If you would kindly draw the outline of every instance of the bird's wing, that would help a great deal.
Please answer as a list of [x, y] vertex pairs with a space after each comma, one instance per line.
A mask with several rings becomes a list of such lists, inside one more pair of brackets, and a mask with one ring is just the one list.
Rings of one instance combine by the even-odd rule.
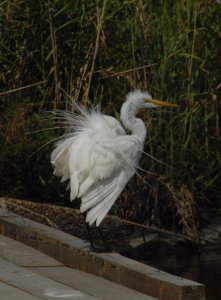
[[54, 167], [54, 175], [62, 177], [61, 182], [65, 181], [65, 180], [69, 179], [70, 174], [68, 165], [69, 165], [68, 161], [69, 157], [69, 150], [68, 152], [69, 147], [73, 144], [74, 140], [74, 137], [67, 139], [58, 143], [57, 142], [57, 146], [54, 150], [51, 155], [51, 162]]
[[81, 211], [88, 211], [87, 220], [91, 225], [95, 220], [98, 226], [102, 220], [118, 197], [127, 183], [134, 173], [141, 154], [141, 144], [137, 136], [131, 135], [126, 135], [124, 130], [120, 124], [116, 119], [102, 115], [98, 113], [86, 114], [81, 118], [72, 122], [72, 116], [68, 116], [68, 121], [74, 129], [73, 136], [68, 135], [68, 138], [60, 141], [52, 153], [51, 160], [55, 168], [54, 173], [62, 178], [62, 180], [70, 179], [71, 200], [81, 196], [82, 200]]
[[91, 225], [95, 222], [98, 227], [99, 225], [112, 206], [119, 196], [126, 184], [128, 180], [125, 180], [124, 175], [124, 171], [117, 177], [113, 179], [109, 178], [105, 180], [100, 181], [97, 185], [92, 187], [86, 195], [82, 197], [81, 212], [87, 211], [86, 221]]
[[129, 180], [135, 172], [140, 155], [139, 142], [134, 136], [126, 136], [116, 137], [112, 143], [98, 144], [93, 148], [91, 155], [91, 175], [87, 178], [95, 178], [90, 182], [92, 183], [90, 187], [82, 196], [81, 212], [88, 211], [86, 221], [88, 221], [91, 226], [96, 220], [96, 225], [98, 226], [110, 209], [119, 196], [122, 191]]
[[139, 141], [135, 136], [131, 136], [125, 135], [123, 136], [118, 136], [111, 139], [103, 140], [96, 143], [91, 148], [89, 154], [89, 165], [90, 175], [98, 180], [109, 178], [114, 178], [122, 169], [131, 170], [131, 171], [135, 169], [138, 163], [137, 158], [140, 152], [140, 146]]

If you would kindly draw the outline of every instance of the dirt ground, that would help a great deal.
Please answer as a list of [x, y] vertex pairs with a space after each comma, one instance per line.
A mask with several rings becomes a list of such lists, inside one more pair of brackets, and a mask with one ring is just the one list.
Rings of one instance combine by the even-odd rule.
[[[1, 206], [10, 211], [17, 214], [28, 218], [32, 220], [55, 228], [63, 231], [67, 233], [78, 237], [84, 240], [88, 240], [88, 235], [84, 218], [80, 211], [73, 208], [41, 203], [22, 200], [9, 198], [0, 198], [0, 202]], [[131, 238], [135, 235], [141, 236], [143, 230], [133, 225], [123, 223], [119, 217], [108, 216], [102, 223], [101, 228], [104, 236], [111, 246], [112, 250], [120, 252], [126, 250], [127, 248], [131, 248], [130, 243]], [[91, 232], [96, 244], [102, 244], [99, 233], [95, 225], [91, 227]]]
[[[202, 247], [209, 247], [217, 250], [217, 240], [221, 240], [221, 224], [216, 224], [216, 227], [205, 228], [201, 235], [201, 245], [197, 245], [181, 235], [170, 232], [157, 228], [146, 228], [140, 224], [135, 223], [112, 216], [107, 216], [102, 223], [101, 228], [104, 236], [112, 250], [120, 253], [128, 257], [144, 262], [146, 256], [158, 253], [159, 255], [161, 251], [170, 253], [174, 251], [184, 254], [199, 250]], [[42, 203], [2, 197], [4, 198], [0, 198], [0, 204], [3, 208], [22, 216], [26, 217], [34, 221], [48, 225], [80, 238], [84, 240], [88, 240], [88, 235], [83, 215], [77, 210], [72, 208]], [[92, 226], [91, 230], [93, 238], [96, 244], [101, 246], [102, 242], [98, 231], [96, 227]]]

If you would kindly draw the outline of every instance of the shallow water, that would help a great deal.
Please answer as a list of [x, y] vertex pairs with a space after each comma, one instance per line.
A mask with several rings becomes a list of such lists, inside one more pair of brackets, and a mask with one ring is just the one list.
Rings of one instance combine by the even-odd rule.
[[179, 255], [174, 254], [169, 256], [161, 254], [154, 257], [154, 256], [147, 258], [143, 257], [146, 263], [159, 269], [163, 270], [172, 274], [176, 275], [196, 281], [202, 283], [206, 286], [206, 300], [221, 300], [221, 253], [219, 249], [215, 253], [213, 249], [213, 252], [209, 252], [200, 254], [188, 255]]

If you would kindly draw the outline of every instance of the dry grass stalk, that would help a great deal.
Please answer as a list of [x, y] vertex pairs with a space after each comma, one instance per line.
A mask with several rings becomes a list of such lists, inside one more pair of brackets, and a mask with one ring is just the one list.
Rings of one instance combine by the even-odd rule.
[[102, 27], [103, 24], [105, 11], [107, 0], [104, 0], [103, 3], [103, 5], [100, 16], [98, 16], [98, 19], [96, 29], [96, 38], [94, 51], [92, 63], [91, 69], [89, 75], [89, 79], [87, 88], [86, 93], [84, 100], [84, 106], [86, 106], [88, 101], [89, 94], [92, 80], [92, 78], [94, 71], [96, 59], [98, 52], [100, 38]]

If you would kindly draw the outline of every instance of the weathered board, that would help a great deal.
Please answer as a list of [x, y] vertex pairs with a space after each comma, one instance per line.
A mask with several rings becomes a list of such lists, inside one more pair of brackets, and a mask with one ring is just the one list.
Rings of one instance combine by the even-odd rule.
[[172, 275], [124, 257], [116, 253], [106, 253], [98, 254], [90, 251], [88, 243], [77, 238], [55, 229], [12, 214], [5, 214], [0, 217], [0, 232], [4, 235], [12, 238], [37, 249], [49, 255], [67, 266], [102, 277], [133, 289], [159, 299], [167, 300], [201, 300], [205, 299], [204, 285], [182, 278]]
[[37, 297], [41, 299], [50, 300], [59, 298], [63, 299], [67, 298], [71, 300], [98, 300], [99, 298], [94, 297], [55, 281], [49, 278], [40, 275], [21, 267], [17, 266], [14, 264], [7, 261], [0, 257], [0, 281], [4, 283], [12, 286], [17, 289], [19, 289], [29, 294]]
[[[70, 287], [103, 300], [120, 300], [124, 299], [131, 300], [157, 300], [154, 298], [146, 295], [118, 284], [97, 276], [67, 267], [45, 254], [35, 249], [0, 234], [0, 256], [6, 260], [19, 266], [21, 266], [34, 273], [46, 277]], [[15, 295], [14, 287], [12, 292], [9, 285], [7, 292]], [[31, 279], [35, 278], [33, 275]], [[27, 297], [23, 299], [29, 299]]]
[[37, 297], [25, 292], [10, 285], [2, 282], [0, 282], [0, 296], [1, 300], [38, 300], [43, 299], [38, 297]]
[[12, 239], [2, 235], [0, 235], [0, 257], [1, 257], [19, 266], [30, 267], [46, 267], [63, 266], [63, 264], [62, 263], [47, 255], [31, 247]]
[[32, 267], [30, 268], [32, 271], [42, 275], [43, 276], [48, 277], [54, 280], [84, 292], [102, 299], [103, 300], [120, 300], [124, 299], [131, 300], [158, 300], [155, 298], [147, 295], [110, 281], [100, 277], [64, 266], [63, 267], [38, 267], [37, 269]]

